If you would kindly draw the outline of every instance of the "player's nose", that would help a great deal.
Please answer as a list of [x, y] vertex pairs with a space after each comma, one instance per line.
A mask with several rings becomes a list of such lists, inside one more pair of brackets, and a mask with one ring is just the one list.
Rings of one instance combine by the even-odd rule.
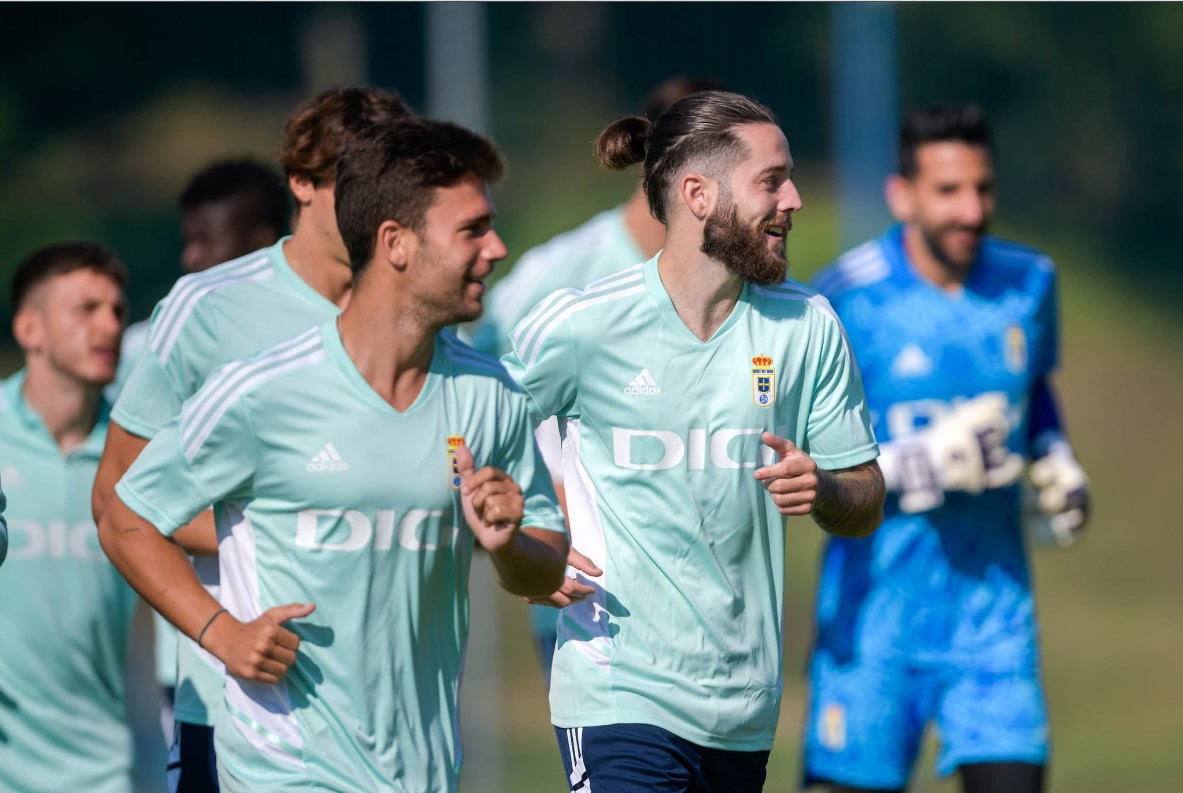
[[779, 191], [777, 206], [778, 213], [793, 213], [798, 211], [802, 208], [803, 204], [799, 191], [791, 179], [787, 179], [782, 185]]
[[496, 262], [505, 258], [508, 252], [504, 242], [496, 231], [490, 230], [486, 237], [486, 245], [483, 252], [485, 258], [491, 262]]

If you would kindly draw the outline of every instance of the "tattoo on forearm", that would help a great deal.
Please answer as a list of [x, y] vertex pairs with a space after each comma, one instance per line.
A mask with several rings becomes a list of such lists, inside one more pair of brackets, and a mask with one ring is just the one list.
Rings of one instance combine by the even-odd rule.
[[874, 461], [854, 467], [825, 473], [819, 477], [818, 495], [812, 513], [816, 523], [826, 531], [840, 536], [859, 537], [869, 535], [881, 522], [882, 508], [885, 492], [882, 476]]

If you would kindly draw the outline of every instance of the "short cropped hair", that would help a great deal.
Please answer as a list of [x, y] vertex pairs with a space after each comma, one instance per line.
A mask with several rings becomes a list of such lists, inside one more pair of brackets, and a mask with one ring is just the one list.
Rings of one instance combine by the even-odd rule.
[[755, 124], [779, 124], [772, 111], [757, 101], [741, 94], [723, 91], [706, 91], [693, 94], [675, 103], [653, 123], [643, 117], [626, 117], [613, 122], [601, 132], [596, 141], [596, 150], [601, 163], [612, 170], [620, 170], [638, 162], [643, 162], [643, 187], [653, 216], [662, 223], [667, 223], [667, 203], [671, 187], [681, 170], [693, 162], [703, 161], [716, 171], [733, 165], [751, 152], [736, 133], [739, 127]]
[[14, 313], [22, 309], [31, 293], [40, 285], [54, 277], [82, 269], [88, 269], [108, 277], [122, 288], [126, 287], [128, 278], [127, 271], [124, 265], [113, 252], [100, 244], [88, 241], [78, 241], [48, 245], [36, 250], [20, 262], [16, 268], [10, 287], [11, 308]]
[[493, 143], [476, 133], [450, 122], [410, 117], [372, 128], [356, 136], [339, 159], [335, 191], [337, 223], [355, 276], [363, 270], [373, 256], [378, 227], [387, 220], [394, 220], [420, 234], [435, 188], [451, 187], [471, 176], [491, 184], [501, 179], [505, 168], [502, 156]]
[[272, 167], [250, 159], [217, 161], [194, 175], [184, 189], [179, 200], [179, 207], [184, 212], [206, 204], [217, 203], [240, 196], [244, 199], [247, 212], [246, 222], [250, 225], [262, 225], [274, 230], [277, 236], [282, 235], [289, 214], [288, 193], [279, 174]]
[[304, 102], [294, 110], [285, 127], [285, 136], [278, 160], [286, 175], [307, 178], [315, 187], [335, 182], [338, 159], [349, 141], [367, 128], [411, 115], [412, 111], [397, 93], [375, 88], [337, 87], [323, 92]]
[[918, 168], [916, 154], [921, 145], [928, 143], [954, 141], [987, 148], [991, 148], [991, 138], [983, 109], [977, 104], [945, 105], [914, 109], [907, 113], [901, 125], [899, 140], [899, 174], [910, 179], [916, 175]]

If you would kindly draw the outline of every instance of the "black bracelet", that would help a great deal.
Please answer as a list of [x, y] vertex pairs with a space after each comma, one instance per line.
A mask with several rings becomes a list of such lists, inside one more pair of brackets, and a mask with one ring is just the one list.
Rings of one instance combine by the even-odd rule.
[[227, 612], [227, 608], [219, 608], [209, 619], [196, 637], [196, 643], [198, 647], [202, 647], [202, 640], [206, 632], [215, 620], [222, 614]]

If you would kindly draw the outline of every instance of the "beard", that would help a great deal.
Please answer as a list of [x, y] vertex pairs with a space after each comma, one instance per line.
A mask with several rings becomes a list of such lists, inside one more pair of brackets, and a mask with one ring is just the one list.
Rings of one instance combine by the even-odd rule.
[[[739, 220], [737, 206], [732, 201], [726, 209], [718, 208], [707, 218], [704, 228], [701, 251], [709, 257], [722, 263], [731, 272], [750, 282], [761, 285], [771, 285], [783, 282], [787, 276], [788, 266], [786, 255], [769, 252], [764, 240], [764, 223], [755, 229], [745, 225]], [[790, 221], [784, 224], [787, 232]]]
[[[981, 239], [987, 230], [986, 223], [976, 227], [958, 226], [949, 226], [936, 229], [932, 229], [921, 226], [920, 230], [926, 245], [933, 256], [947, 268], [956, 271], [964, 271], [969, 269], [977, 258], [981, 245]], [[946, 243], [945, 236], [946, 232], [971, 231], [978, 235], [978, 243], [970, 251], [960, 250]]]

